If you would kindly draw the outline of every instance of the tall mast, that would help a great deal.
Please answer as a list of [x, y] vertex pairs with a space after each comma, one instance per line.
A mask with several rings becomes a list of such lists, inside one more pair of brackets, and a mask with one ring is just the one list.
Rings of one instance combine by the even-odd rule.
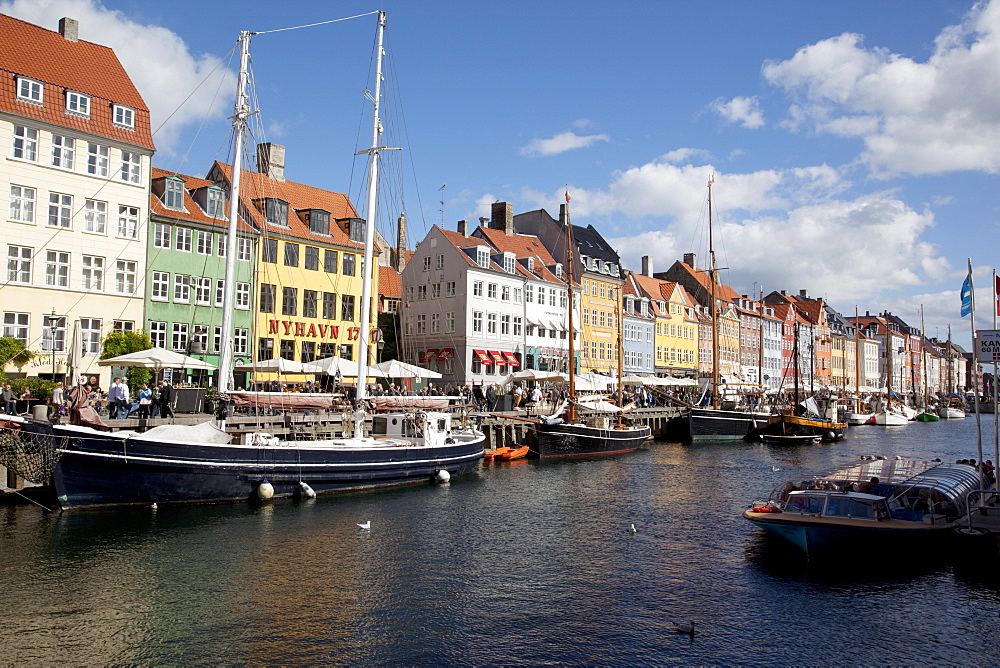
[[893, 369], [892, 366], [892, 337], [888, 319], [884, 319], [886, 332], [886, 387], [887, 391], [886, 398], [886, 410], [891, 403], [891, 389]]
[[855, 313], [856, 351], [856, 391], [858, 395], [858, 412], [861, 412], [860, 407], [860, 403], [862, 371], [862, 350], [860, 334], [860, 330], [859, 313], [856, 305]]
[[[386, 15], [384, 11], [378, 11], [377, 56], [374, 90], [372, 96], [373, 108], [372, 147], [357, 154], [369, 153], [369, 167], [365, 230], [365, 239], [362, 269], [362, 291], [360, 315], [359, 350], [358, 362], [359, 368], [357, 382], [356, 397], [359, 407], [366, 397], [366, 384], [369, 359], [369, 342], [371, 315], [371, 285], [373, 273], [373, 250], [376, 219], [378, 168], [379, 152], [388, 148], [380, 145], [382, 129], [380, 117], [380, 98], [381, 92], [384, 32], [386, 25]], [[355, 436], [359, 438], [363, 436], [363, 416], [355, 418]]]
[[222, 394], [232, 389], [233, 347], [233, 300], [235, 284], [241, 169], [244, 137], [246, 133], [247, 119], [250, 113], [246, 93], [248, 71], [250, 38], [254, 33], [242, 31], [238, 39], [240, 46], [240, 70], [233, 119], [233, 131], [235, 135], [234, 150], [229, 198], [229, 214], [226, 244], [226, 258], [223, 293], [222, 317], [220, 343], [220, 360], [216, 383], [217, 388]]
[[921, 304], [921, 365], [922, 369], [921, 408], [926, 409], [927, 399], [927, 378], [926, 355], [926, 348], [924, 344], [924, 333], [925, 329], [924, 310], [923, 304]]
[[[618, 401], [619, 407], [624, 407], [623, 384], [623, 360], [624, 350], [623, 341], [624, 297], [623, 292], [619, 287], [618, 294], [618, 302], [616, 307], [617, 325], [617, 356], [618, 354], [617, 367], [618, 381], [617, 385]], [[619, 413], [618, 423], [621, 424], [621, 413]]]
[[799, 351], [800, 327], [797, 321], [794, 326], [793, 354], [794, 364], [794, 371], [793, 375], [794, 381], [794, 402], [796, 407], [800, 401], [800, 362]]
[[710, 284], [710, 316], [712, 327], [712, 407], [718, 409], [720, 404], [718, 399], [719, 375], [718, 357], [719, 353], [719, 336], [717, 318], [716, 293], [715, 287], [717, 271], [713, 240], [712, 215], [712, 200], [711, 191], [714, 178], [714, 173], [708, 183], [708, 211], [710, 268], [709, 272]]
[[569, 339], [568, 350], [569, 358], [568, 371], [569, 403], [567, 417], [568, 423], [574, 423], [576, 419], [576, 408], [574, 403], [575, 393], [575, 333], [573, 313], [574, 309], [573, 272], [573, 248], [572, 225], [570, 215], [569, 204], [571, 199], [567, 188], [565, 196], [566, 202], [566, 255], [567, 277], [567, 290], [569, 294], [568, 325], [568, 333]]

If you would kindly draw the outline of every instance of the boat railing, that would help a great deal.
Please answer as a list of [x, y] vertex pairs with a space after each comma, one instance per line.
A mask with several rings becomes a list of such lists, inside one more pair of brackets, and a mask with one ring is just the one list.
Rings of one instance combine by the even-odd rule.
[[966, 516], [967, 526], [970, 531], [974, 529], [975, 519], [979, 517], [985, 518], [992, 515], [995, 518], [1000, 517], [1000, 490], [994, 489], [976, 489], [967, 493], [965, 500], [966, 502], [965, 506], [968, 510]]

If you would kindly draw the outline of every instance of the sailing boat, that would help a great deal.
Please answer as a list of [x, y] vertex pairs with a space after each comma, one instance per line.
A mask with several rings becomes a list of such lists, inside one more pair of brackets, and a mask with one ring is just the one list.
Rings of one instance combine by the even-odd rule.
[[954, 354], [951, 337], [950, 324], [948, 330], [946, 366], [948, 375], [948, 383], [946, 389], [947, 392], [946, 399], [939, 408], [939, 416], [945, 419], [961, 419], [967, 417], [966, 413], [961, 406], [959, 401], [954, 400], [955, 391]]
[[848, 399], [855, 409], [846, 413], [846, 420], [849, 425], [857, 425], [873, 423], [874, 419], [874, 414], [862, 399], [861, 390], [864, 376], [862, 362], [864, 350], [861, 341], [861, 331], [859, 315], [856, 306], [854, 323], [855, 331], [855, 358], [856, 396]]
[[925, 339], [923, 335], [924, 329], [924, 312], [923, 305], [921, 305], [921, 352], [922, 382], [922, 390], [919, 396], [922, 403], [922, 411], [916, 416], [916, 420], [922, 422], [936, 422], [940, 420], [940, 416], [931, 409], [927, 403], [927, 375]]
[[[139, 434], [128, 432], [103, 432], [79, 425], [20, 424], [26, 433], [47, 429], [60, 457], [53, 473], [58, 500], [63, 509], [127, 505], [228, 501], [287, 496], [304, 496], [444, 479], [471, 471], [483, 456], [485, 436], [481, 431], [454, 424], [447, 410], [448, 398], [429, 397], [438, 403], [423, 409], [372, 416], [372, 438], [363, 435], [365, 387], [363, 371], [359, 376], [353, 437], [325, 440], [287, 441], [263, 433], [245, 433], [237, 444], [221, 424], [209, 422], [194, 426], [164, 425]], [[244, 132], [250, 112], [246, 95], [251, 32], [240, 34], [241, 64], [234, 119], [235, 149], [231, 190], [223, 321], [222, 351], [218, 380], [220, 396], [232, 390], [232, 288], [235, 284], [236, 226], [240, 196], [240, 170]], [[379, 11], [372, 147], [368, 150], [369, 174], [360, 331], [369, 331], [377, 177], [382, 124], [379, 117], [385, 14]], [[368, 336], [358, 337], [361, 363], [368, 360]]]
[[710, 264], [709, 277], [709, 309], [712, 331], [712, 355], [711, 406], [689, 408], [689, 440], [726, 439], [744, 439], [760, 426], [766, 423], [770, 414], [739, 407], [735, 401], [730, 400], [720, 403], [720, 393], [726, 386], [720, 382], [719, 359], [719, 328], [717, 308], [716, 288], [719, 282], [714, 247], [712, 221], [712, 187], [714, 180], [714, 174], [708, 182], [708, 231]]
[[893, 351], [892, 331], [888, 321], [885, 321], [885, 365], [886, 393], [885, 398], [881, 401], [881, 405], [874, 415], [873, 424], [884, 426], [901, 426], [907, 424], [910, 419], [901, 409], [901, 405], [892, 403], [892, 391], [893, 361], [892, 355]]
[[[531, 454], [541, 460], [567, 459], [623, 453], [638, 450], [651, 436], [651, 428], [647, 425], [628, 425], [622, 417], [628, 409], [624, 405], [622, 388], [623, 366], [623, 318], [622, 301], [620, 293], [616, 310], [618, 317], [618, 406], [613, 405], [599, 396], [583, 397], [577, 395], [575, 381], [575, 326], [573, 314], [575, 301], [573, 275], [573, 248], [572, 225], [569, 219], [569, 195], [567, 191], [566, 200], [566, 254], [568, 302], [568, 396], [566, 404], [551, 416], [539, 419], [531, 436]], [[579, 407], [589, 410], [586, 419], [578, 418]]]

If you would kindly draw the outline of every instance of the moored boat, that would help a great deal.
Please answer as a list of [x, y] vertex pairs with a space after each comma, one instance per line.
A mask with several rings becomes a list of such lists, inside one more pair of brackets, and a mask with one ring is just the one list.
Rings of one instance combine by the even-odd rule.
[[529, 453], [530, 449], [528, 445], [523, 445], [519, 446], [506, 448], [506, 451], [500, 454], [499, 458], [504, 461], [510, 461], [520, 459], [526, 457]]
[[512, 449], [507, 446], [502, 446], [492, 450], [487, 450], [484, 455], [484, 460], [491, 461], [501, 459], [503, 455], [510, 451]]
[[811, 558], [857, 546], [863, 547], [866, 557], [879, 546], [902, 547], [909, 544], [942, 544], [951, 536], [951, 529], [961, 525], [968, 512], [967, 502], [975, 503], [980, 484], [980, 475], [973, 466], [932, 461], [892, 459], [877, 459], [797, 483], [788, 482], [776, 488], [767, 499], [755, 502], [742, 514], [745, 519], [792, 544]]
[[920, 413], [916, 416], [915, 420], [921, 422], [936, 422], [940, 420], [940, 417], [935, 413], [928, 409]]
[[771, 445], [811, 445], [819, 443], [822, 440], [820, 436], [804, 434], [793, 435], [777, 434], [764, 434], [760, 437], [763, 443]]

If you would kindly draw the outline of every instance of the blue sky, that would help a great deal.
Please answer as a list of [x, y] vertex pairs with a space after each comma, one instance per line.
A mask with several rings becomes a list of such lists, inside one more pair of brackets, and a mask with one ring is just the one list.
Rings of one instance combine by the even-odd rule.
[[[416, 2], [174, 2], [63, 0], [0, 0], [0, 11], [55, 29], [61, 15], [79, 19], [81, 38], [113, 46], [152, 110], [155, 128], [171, 117], [157, 135], [156, 166], [204, 176], [213, 158], [227, 160], [226, 118], [231, 112], [234, 62], [226, 59], [240, 30], [263, 31], [386, 10], [391, 79], [386, 83], [399, 133], [403, 195], [386, 209], [406, 207], [412, 241], [421, 239], [430, 225], [488, 216], [491, 201], [513, 201], [516, 213], [543, 208], [555, 215], [568, 185], [574, 222], [593, 225], [618, 248], [626, 267], [638, 269], [640, 256], [650, 254], [660, 271], [689, 251], [707, 259], [706, 182], [714, 172], [715, 239], [724, 280], [741, 292], [806, 289], [845, 313], [890, 310], [919, 327], [919, 306], [925, 304], [927, 334], [943, 338], [950, 323], [956, 341], [969, 343], [969, 320], [959, 317], [959, 291], [969, 256], [976, 267], [978, 327], [992, 327], [991, 284], [998, 228], [997, 174], [1000, 169], [1000, 2], [941, 0], [802, 2], [555, 2]], [[252, 42], [261, 138], [287, 145], [287, 178], [348, 194], [360, 208], [364, 165], [352, 155], [369, 144], [368, 111], [362, 92], [368, 84], [376, 21], [374, 15], [319, 27], [258, 35]]]

